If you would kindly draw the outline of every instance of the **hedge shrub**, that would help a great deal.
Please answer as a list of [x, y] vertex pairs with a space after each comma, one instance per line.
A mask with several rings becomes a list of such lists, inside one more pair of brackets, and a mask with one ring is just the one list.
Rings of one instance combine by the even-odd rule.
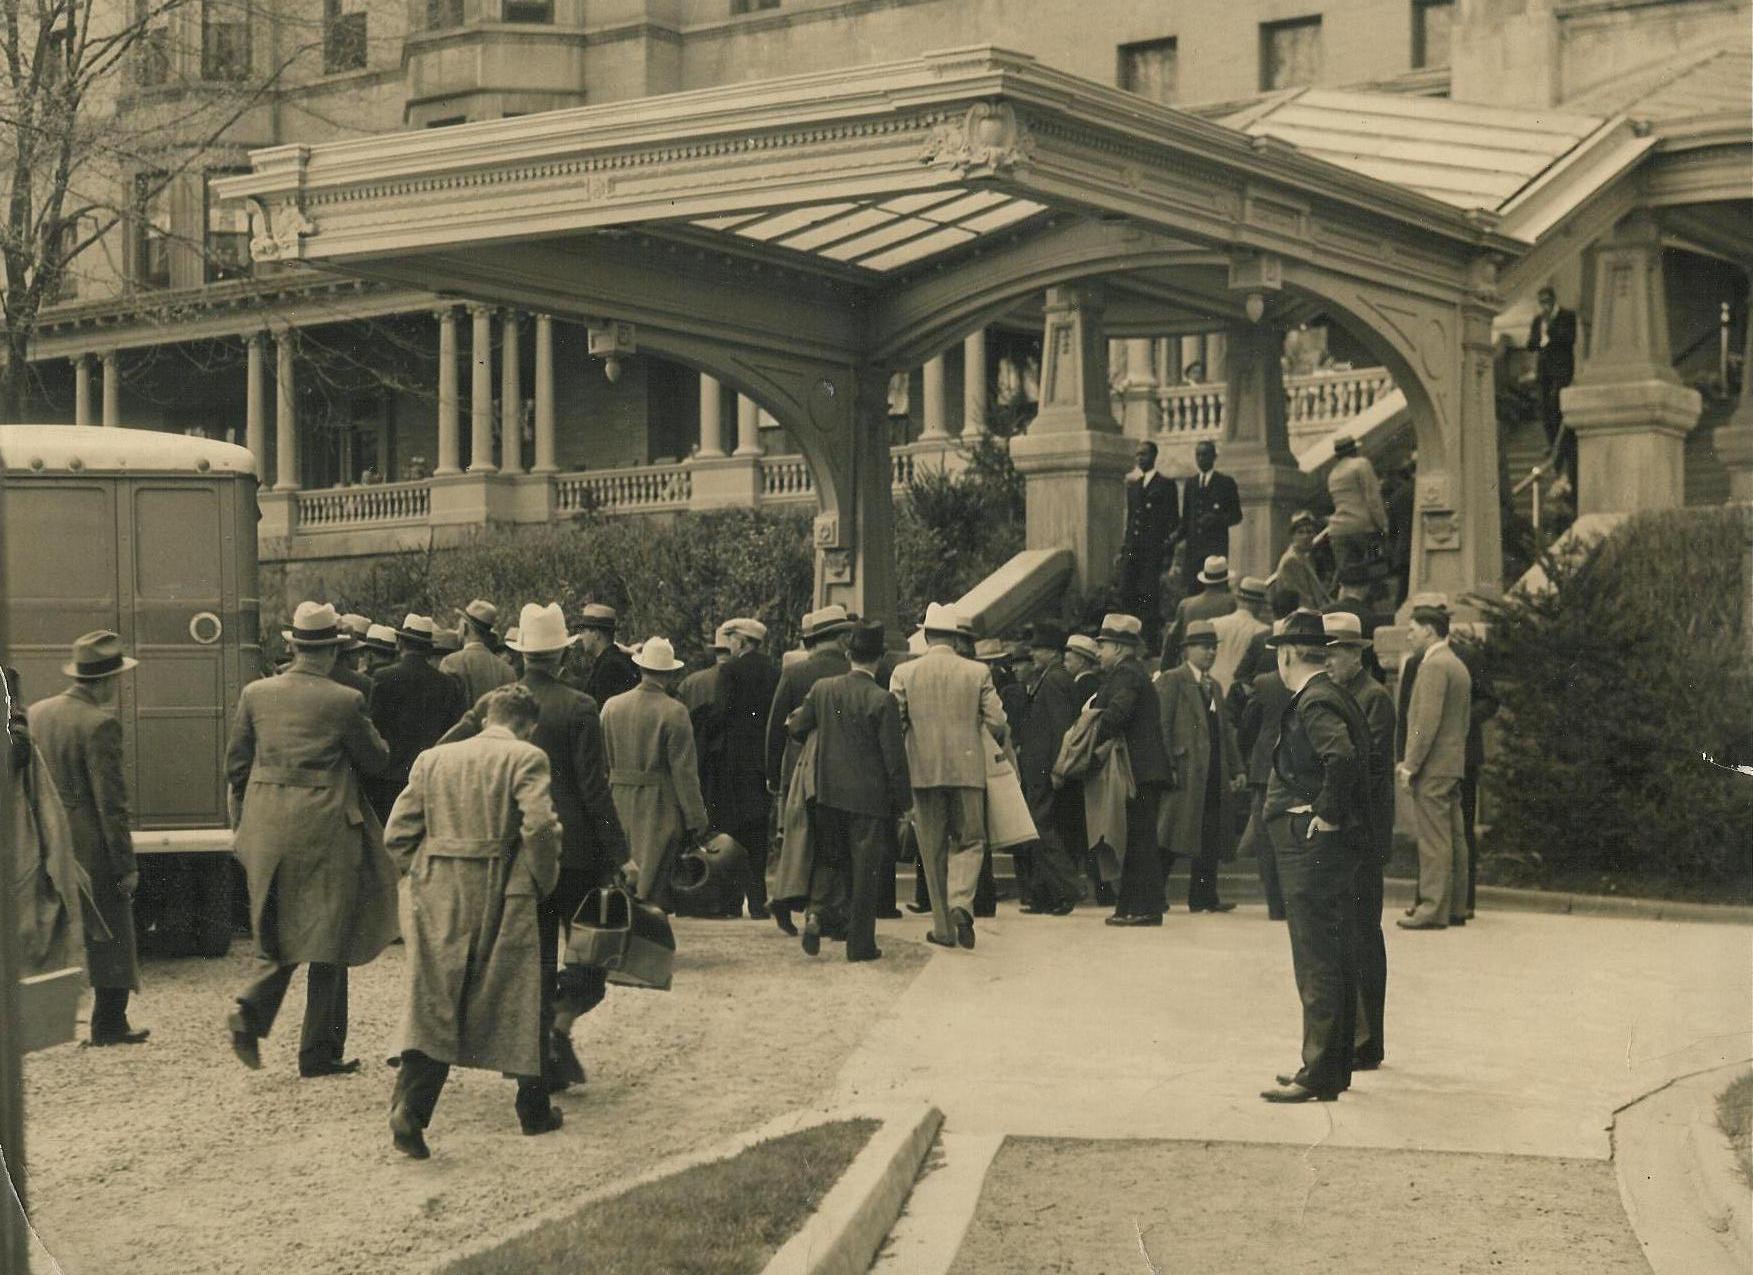
[[1025, 546], [1023, 479], [1012, 466], [1005, 448], [984, 440], [973, 449], [967, 469], [954, 476], [932, 471], [917, 475], [896, 506], [897, 609], [904, 627], [919, 623], [929, 603], [955, 601]]
[[1486, 603], [1490, 629], [1482, 651], [1505, 706], [1499, 718], [1499, 747], [1486, 775], [1494, 801], [1489, 847], [1528, 879], [1613, 888], [1618, 880], [1667, 883], [1679, 891], [1747, 895], [1753, 882], [1753, 778], [1705, 761], [1753, 763], [1753, 674], [1743, 648], [1743, 564], [1748, 550], [1742, 513], [1731, 509], [1673, 511], [1635, 516], [1583, 553], [1544, 560], [1553, 587], [1547, 593]]

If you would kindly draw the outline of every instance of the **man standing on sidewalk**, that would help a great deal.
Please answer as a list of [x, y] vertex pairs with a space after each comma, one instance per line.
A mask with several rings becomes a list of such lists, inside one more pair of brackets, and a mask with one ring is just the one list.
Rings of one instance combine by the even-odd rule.
[[1140, 618], [1120, 613], [1105, 616], [1097, 640], [1104, 677], [1093, 703], [1102, 713], [1096, 724], [1097, 746], [1113, 738], [1125, 739], [1135, 793], [1126, 803], [1126, 841], [1115, 913], [1104, 920], [1107, 925], [1127, 927], [1161, 927], [1164, 909], [1165, 871], [1158, 841], [1157, 817], [1164, 793], [1175, 777], [1162, 734], [1159, 700], [1140, 657], [1143, 641]]
[[923, 656], [897, 667], [891, 676], [891, 692], [898, 703], [913, 794], [920, 851], [935, 923], [928, 939], [941, 946], [975, 947], [973, 918], [974, 896], [984, 855], [986, 771], [982, 727], [1001, 745], [1007, 737], [1006, 718], [987, 667], [957, 654], [954, 645], [962, 620], [952, 607], [934, 603], [928, 607], [923, 628], [928, 648]]
[[1073, 678], [1063, 665], [1062, 651], [1068, 638], [1062, 626], [1046, 620], [1032, 625], [1028, 642], [1030, 664], [1022, 677], [1027, 706], [1017, 738], [1019, 777], [1040, 837], [1032, 857], [1030, 879], [1021, 884], [1024, 912], [1070, 915], [1082, 893], [1079, 866], [1084, 847], [1080, 843], [1083, 824], [1081, 783], [1056, 791], [1051, 775], [1064, 737], [1079, 715], [1080, 700]]
[[719, 827], [739, 843], [746, 853], [746, 878], [743, 891], [750, 917], [763, 920], [769, 915], [766, 880], [772, 800], [766, 780], [764, 757], [765, 731], [781, 671], [763, 649], [767, 634], [766, 625], [751, 617], [733, 618], [724, 625], [731, 656], [719, 669], [715, 694], [715, 712], [723, 744], [717, 816]]
[[1450, 618], [1447, 609], [1427, 603], [1413, 608], [1409, 632], [1413, 648], [1421, 657], [1409, 704], [1405, 748], [1397, 775], [1412, 797], [1419, 852], [1419, 901], [1411, 917], [1396, 921], [1405, 930], [1430, 930], [1465, 924], [1467, 847], [1460, 806], [1460, 787], [1464, 774], [1471, 705], [1471, 676], [1449, 645]]
[[1223, 693], [1209, 671], [1216, 658], [1217, 634], [1210, 620], [1193, 620], [1187, 627], [1183, 648], [1184, 662], [1154, 680], [1160, 706], [1164, 742], [1177, 781], [1162, 801], [1158, 821], [1158, 837], [1166, 876], [1176, 854], [1189, 858], [1188, 910], [1192, 913], [1233, 911], [1234, 903], [1220, 901], [1217, 891], [1217, 865], [1230, 843], [1229, 804], [1247, 783]]

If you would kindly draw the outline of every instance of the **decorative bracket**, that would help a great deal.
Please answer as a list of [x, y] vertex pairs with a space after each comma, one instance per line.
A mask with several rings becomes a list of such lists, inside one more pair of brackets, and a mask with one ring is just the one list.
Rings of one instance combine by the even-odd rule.
[[938, 124], [924, 144], [920, 156], [921, 163], [950, 167], [969, 175], [971, 170], [982, 170], [989, 176], [1032, 162], [1036, 144], [1031, 132], [1008, 103], [977, 102], [961, 118]]
[[303, 238], [317, 233], [317, 225], [306, 216], [295, 200], [289, 198], [278, 201], [271, 209], [264, 200], [253, 196], [247, 198], [251, 227], [250, 252], [253, 260], [267, 262], [301, 258], [302, 254], [300, 243]]

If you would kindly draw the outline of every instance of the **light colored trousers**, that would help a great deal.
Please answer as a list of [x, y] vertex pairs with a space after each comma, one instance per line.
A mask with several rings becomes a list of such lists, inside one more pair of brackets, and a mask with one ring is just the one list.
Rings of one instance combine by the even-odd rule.
[[985, 823], [984, 790], [973, 788], [929, 787], [914, 789], [914, 815], [921, 858], [933, 915], [933, 932], [940, 940], [953, 941], [955, 933], [949, 912], [959, 907], [971, 916], [984, 853]]
[[1452, 917], [1465, 917], [1468, 858], [1460, 796], [1461, 777], [1431, 777], [1416, 778], [1412, 785], [1412, 809], [1419, 856], [1418, 902], [1412, 920], [1419, 924], [1448, 924]]

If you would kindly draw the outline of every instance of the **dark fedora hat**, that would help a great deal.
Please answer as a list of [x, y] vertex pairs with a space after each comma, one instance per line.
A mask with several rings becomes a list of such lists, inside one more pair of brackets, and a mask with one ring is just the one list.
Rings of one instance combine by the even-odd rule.
[[109, 677], [137, 667], [138, 661], [123, 654], [120, 636], [113, 631], [101, 630], [85, 634], [75, 640], [71, 647], [72, 661], [62, 666], [63, 673], [78, 680], [97, 680]]
[[1043, 648], [1058, 651], [1063, 649], [1068, 636], [1065, 626], [1055, 621], [1045, 620], [1036, 622], [1029, 628], [1028, 645], [1032, 648]]
[[1318, 612], [1305, 609], [1300, 609], [1286, 618], [1282, 631], [1266, 637], [1264, 644], [1267, 649], [1275, 649], [1282, 646], [1308, 646], [1327, 647], [1333, 643], [1326, 630], [1322, 615]]

